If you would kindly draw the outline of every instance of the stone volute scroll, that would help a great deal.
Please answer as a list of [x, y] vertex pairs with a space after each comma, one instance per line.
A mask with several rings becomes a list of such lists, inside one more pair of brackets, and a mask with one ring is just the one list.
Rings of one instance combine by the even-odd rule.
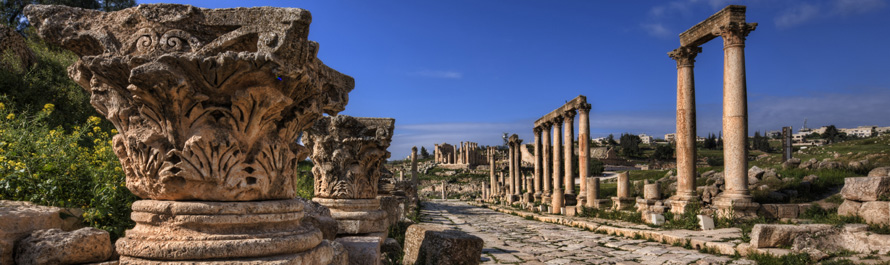
[[355, 80], [326, 66], [317, 58], [318, 44], [307, 39], [311, 15], [303, 9], [260, 7], [256, 8], [206, 9], [186, 5], [154, 4], [108, 12], [60, 6], [33, 5], [23, 11], [42, 39], [77, 53], [80, 59], [69, 68], [69, 76], [91, 94], [91, 104], [120, 131], [113, 138], [113, 148], [125, 171], [127, 188], [143, 200], [134, 203], [131, 218], [137, 223], [117, 244], [121, 264], [208, 263], [224, 261], [228, 264], [329, 264], [335, 250], [322, 236], [318, 228], [303, 222], [303, 203], [294, 199], [297, 162], [307, 158], [309, 151], [295, 140], [324, 114], [335, 115], [345, 108]]
[[385, 212], [380, 209], [380, 203], [377, 197], [378, 191], [378, 182], [381, 176], [385, 161], [391, 154], [386, 150], [390, 145], [393, 133], [395, 120], [391, 118], [363, 118], [340, 115], [324, 117], [307, 130], [304, 139], [311, 150], [311, 158], [314, 163], [313, 174], [315, 179], [313, 200], [331, 209], [332, 216], [339, 222], [338, 234], [355, 234], [377, 232], [382, 232], [385, 228], [384, 222]]

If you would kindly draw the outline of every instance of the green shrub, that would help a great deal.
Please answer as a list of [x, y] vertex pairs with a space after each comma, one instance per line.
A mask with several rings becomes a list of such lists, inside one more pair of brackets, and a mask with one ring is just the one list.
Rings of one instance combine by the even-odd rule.
[[34, 114], [16, 112], [7, 107], [5, 103], [0, 103], [0, 199], [9, 200], [31, 201], [43, 205], [84, 209], [83, 219], [87, 225], [110, 231], [113, 239], [123, 235], [124, 230], [134, 225], [129, 217], [131, 203], [137, 199], [125, 186], [125, 178], [118, 159], [112, 150], [111, 137], [117, 131], [111, 130], [107, 131], [98, 126], [101, 119], [93, 117], [72, 127], [71, 131], [67, 132], [60, 126], [54, 128], [49, 126], [47, 121], [54, 111], [53, 104], [46, 104], [44, 109]]

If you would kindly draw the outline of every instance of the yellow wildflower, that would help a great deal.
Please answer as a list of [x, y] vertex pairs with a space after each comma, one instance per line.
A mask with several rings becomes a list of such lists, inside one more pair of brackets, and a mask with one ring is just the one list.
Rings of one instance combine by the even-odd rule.
[[94, 116], [90, 116], [88, 119], [88, 122], [92, 124], [97, 124], [102, 120], [98, 117]]
[[55, 106], [51, 103], [48, 103], [44, 105], [43, 111], [48, 113], [53, 111]]
[[15, 119], [15, 114], [13, 113], [11, 113], [7, 115], [6, 118], [6, 119], [11, 120]]

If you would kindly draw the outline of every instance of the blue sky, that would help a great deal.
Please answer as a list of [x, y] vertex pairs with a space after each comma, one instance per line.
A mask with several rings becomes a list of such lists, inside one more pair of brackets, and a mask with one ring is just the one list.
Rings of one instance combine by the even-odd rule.
[[[591, 135], [597, 137], [626, 132], [662, 136], [675, 130], [676, 98], [676, 63], [665, 54], [680, 45], [677, 35], [729, 4], [747, 5], [747, 21], [760, 23], [747, 39], [746, 55], [750, 134], [792, 126], [798, 130], [808, 118], [808, 128], [832, 124], [842, 128], [863, 125], [890, 126], [890, 27], [890, 0], [740, 1], [706, 0], [648, 1], [547, 1], [469, 0], [427, 1], [308, 0], [304, 1], [173, 1], [205, 8], [268, 6], [307, 8], [313, 15], [309, 38], [320, 43], [319, 58], [330, 66], [357, 79], [344, 115], [396, 118], [396, 133], [390, 150], [395, 160], [407, 156], [411, 146], [426, 146], [431, 152], [433, 143], [471, 141], [484, 145], [501, 144], [501, 132], [516, 133], [531, 143], [533, 121], [579, 95], [586, 95], [591, 105]], [[723, 52], [720, 38], [704, 45], [695, 67], [698, 135], [717, 132], [721, 129]]]

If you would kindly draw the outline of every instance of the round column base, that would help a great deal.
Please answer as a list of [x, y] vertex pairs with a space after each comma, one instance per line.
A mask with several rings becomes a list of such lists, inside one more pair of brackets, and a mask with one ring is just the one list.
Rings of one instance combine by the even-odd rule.
[[116, 242], [116, 247], [121, 256], [121, 262], [125, 264], [170, 264], [174, 263], [207, 264], [262, 264], [300, 264], [303, 260], [314, 261], [319, 264], [328, 264], [333, 254], [331, 247], [323, 240], [321, 231], [310, 224], [301, 222], [304, 215], [302, 202], [297, 200], [256, 201], [242, 202], [174, 201], [139, 200], [133, 203], [131, 218], [136, 222], [136, 226], [126, 232], [126, 236]]

